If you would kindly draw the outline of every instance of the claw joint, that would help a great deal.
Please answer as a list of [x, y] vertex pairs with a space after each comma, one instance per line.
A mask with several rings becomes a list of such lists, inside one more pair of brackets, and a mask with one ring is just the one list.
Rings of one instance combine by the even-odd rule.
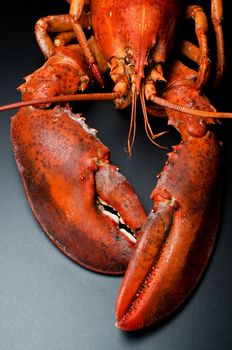
[[166, 205], [169, 206], [175, 210], [177, 210], [180, 206], [180, 205], [179, 201], [174, 198], [171, 193], [166, 190], [163, 190], [158, 192], [156, 191], [152, 192], [151, 197], [154, 201], [154, 209], [156, 209], [162, 202], [166, 207]]

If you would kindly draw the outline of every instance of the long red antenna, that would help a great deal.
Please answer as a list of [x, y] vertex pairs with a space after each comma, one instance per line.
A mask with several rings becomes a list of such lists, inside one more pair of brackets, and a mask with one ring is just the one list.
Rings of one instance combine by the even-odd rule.
[[[23, 101], [0, 106], [0, 112], [17, 108], [28, 106], [40, 105], [51, 103], [56, 103], [76, 101], [100, 101], [113, 100], [119, 97], [119, 94], [115, 92], [111, 93], [97, 93], [83, 94], [63, 95], [54, 97], [42, 98], [27, 101]], [[226, 112], [215, 112], [199, 110], [193, 109], [174, 103], [168, 101], [164, 99], [154, 95], [153, 94], [150, 98], [151, 101], [158, 105], [171, 109], [184, 113], [200, 117], [207, 118], [219, 118], [232, 119], [232, 113]]]
[[118, 93], [92, 93], [88, 94], [84, 94], [64, 95], [54, 97], [42, 98], [41, 98], [25, 101], [17, 102], [0, 106], [0, 111], [4, 111], [27, 106], [41, 105], [45, 104], [66, 102], [77, 101], [88, 101], [92, 100], [93, 101], [100, 100], [104, 101], [108, 100], [112, 100], [118, 97]]

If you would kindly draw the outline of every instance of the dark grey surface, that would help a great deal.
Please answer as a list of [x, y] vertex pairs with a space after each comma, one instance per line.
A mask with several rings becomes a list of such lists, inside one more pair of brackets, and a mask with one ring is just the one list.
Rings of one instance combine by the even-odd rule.
[[[0, 307], [0, 349], [9, 350], [72, 350], [77, 349], [90, 350], [94, 349], [109, 350], [119, 349], [170, 350], [213, 350], [219, 349], [228, 350], [232, 348], [231, 324], [232, 320], [231, 302], [232, 286], [231, 274], [232, 266], [232, 218], [232, 188], [231, 181], [232, 175], [231, 158], [232, 140], [231, 136], [232, 122], [224, 122], [221, 128], [220, 136], [224, 143], [222, 221], [215, 250], [206, 273], [198, 288], [181, 310], [167, 321], [149, 330], [131, 334], [124, 333], [114, 327], [114, 306], [121, 278], [104, 276], [90, 272], [76, 265], [57, 250], [44, 234], [33, 216], [25, 197], [12, 152], [9, 131], [10, 117], [14, 112], [8, 112], [0, 114]], [[99, 137], [112, 151], [112, 162], [120, 166], [122, 172], [134, 186], [146, 209], [150, 210], [151, 204], [149, 194], [156, 181], [156, 174], [161, 170], [166, 157], [166, 151], [153, 147], [146, 139], [142, 123], [139, 122], [136, 143], [130, 160], [125, 152], [128, 124], [128, 113], [115, 110], [111, 103], [88, 103], [88, 106], [81, 104], [80, 109], [87, 117], [89, 125], [99, 129]], [[51, 13], [51, 1], [48, 1], [49, 6], [40, 7], [40, 13], [33, 16], [28, 14], [24, 17], [22, 6], [19, 15], [1, 15], [0, 94], [1, 105], [21, 98], [15, 89], [22, 81], [22, 77], [28, 74], [41, 65], [43, 60], [33, 36], [33, 26], [37, 17]], [[228, 67], [227, 73], [214, 101], [219, 109], [232, 111], [231, 86], [232, 69]], [[171, 134], [160, 139], [160, 144], [169, 146], [178, 142], [175, 134]], [[167, 128], [164, 122], [157, 120], [152, 123], [155, 130], [163, 130]], [[228, 34], [226, 44], [230, 46], [230, 39]], [[232, 56], [229, 48], [229, 64]], [[227, 11], [224, 17], [228, 22]], [[59, 12], [57, 7], [53, 12]]]

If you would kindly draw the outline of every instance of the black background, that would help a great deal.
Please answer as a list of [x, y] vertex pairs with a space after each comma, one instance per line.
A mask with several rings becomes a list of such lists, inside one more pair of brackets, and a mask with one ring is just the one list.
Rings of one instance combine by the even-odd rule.
[[[231, 160], [232, 138], [232, 121], [224, 121], [216, 130], [223, 143], [222, 172], [223, 177], [221, 225], [214, 253], [201, 283], [186, 304], [175, 315], [165, 322], [151, 329], [131, 334], [124, 333], [114, 327], [114, 304], [122, 277], [102, 276], [86, 270], [76, 265], [56, 249], [43, 233], [33, 216], [25, 197], [12, 153], [9, 130], [11, 111], [0, 114], [0, 281], [0, 348], [5, 350], [74, 349], [90, 350], [95, 349], [134, 349], [179, 350], [184, 349], [197, 350], [232, 349], [231, 327], [232, 319], [231, 303], [232, 285], [231, 275], [232, 265], [232, 222], [231, 215], [232, 203]], [[68, 3], [51, 0], [27, 3], [23, 1], [3, 5], [0, 17], [1, 38], [0, 65], [0, 100], [2, 104], [20, 100], [20, 94], [15, 90], [22, 82], [23, 77], [42, 65], [44, 59], [35, 41], [33, 30], [34, 25], [39, 16], [68, 12]], [[98, 129], [100, 138], [112, 151], [112, 163], [119, 165], [122, 172], [134, 186], [147, 211], [152, 207], [149, 195], [156, 181], [156, 174], [160, 172], [166, 159], [166, 152], [150, 144], [145, 135], [142, 122], [139, 117], [137, 135], [132, 157], [129, 159], [125, 151], [130, 111], [116, 111], [111, 103], [97, 103], [79, 104], [78, 111], [84, 113], [90, 126]], [[227, 66], [224, 79], [216, 92], [209, 94], [217, 110], [232, 111], [232, 56], [230, 32], [230, 11], [225, 3], [224, 27], [225, 33]], [[160, 139], [160, 143], [168, 147], [178, 142], [177, 134], [170, 128], [170, 133]], [[157, 132], [168, 129], [164, 121], [154, 120], [151, 125]]]

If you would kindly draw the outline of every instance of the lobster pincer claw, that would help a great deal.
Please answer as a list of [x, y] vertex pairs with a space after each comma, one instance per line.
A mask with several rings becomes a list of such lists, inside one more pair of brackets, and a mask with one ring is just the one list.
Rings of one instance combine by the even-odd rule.
[[152, 196], [155, 202], [154, 208], [143, 225], [141, 235], [136, 244], [136, 249], [127, 269], [118, 297], [116, 307], [117, 326], [123, 330], [131, 331], [148, 326], [162, 319], [174, 311], [187, 297], [193, 289], [203, 272], [212, 250], [218, 226], [219, 216], [219, 208], [217, 194], [217, 175], [219, 152], [219, 145], [212, 132], [207, 132], [203, 138], [191, 138], [174, 148], [174, 152], [169, 155], [169, 159], [162, 172]]
[[[37, 219], [52, 242], [66, 255], [86, 268], [99, 272], [113, 274], [123, 273], [131, 257], [134, 246], [136, 232], [140, 228], [146, 217], [145, 213], [139, 201], [132, 188], [123, 176], [118, 172], [117, 168], [109, 163], [109, 151], [96, 136], [96, 131], [88, 127], [80, 116], [72, 113], [71, 109], [58, 106], [53, 109], [36, 109], [32, 107], [21, 108], [12, 120], [11, 130], [14, 152], [18, 167], [29, 203]], [[130, 225], [131, 236], [126, 230]]]

